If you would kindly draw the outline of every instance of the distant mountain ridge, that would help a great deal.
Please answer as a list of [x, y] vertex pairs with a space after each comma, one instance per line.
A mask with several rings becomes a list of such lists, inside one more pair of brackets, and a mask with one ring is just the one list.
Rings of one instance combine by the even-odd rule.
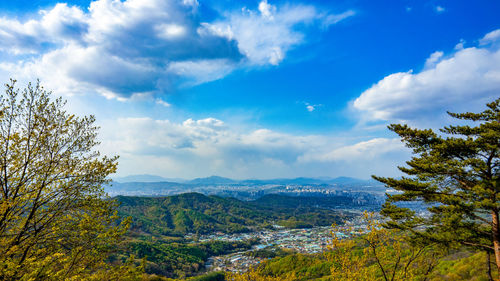
[[155, 182], [163, 182], [178, 183], [196, 185], [210, 185], [233, 184], [363, 184], [378, 183], [371, 179], [366, 180], [348, 177], [343, 177], [331, 178], [327, 177], [311, 178], [306, 177], [288, 178], [266, 179], [253, 179], [237, 180], [229, 178], [217, 176], [213, 176], [200, 178], [196, 178], [191, 180], [187, 180], [179, 178], [166, 178], [154, 175], [143, 175], [133, 175], [112, 179], [115, 181], [120, 183], [135, 182], [146, 182], [150, 183]]
[[121, 183], [134, 182], [174, 182], [181, 183], [186, 181], [186, 180], [179, 178], [166, 178], [161, 176], [145, 174], [142, 174], [138, 175], [131, 175], [123, 177], [117, 177], [113, 178], [113, 181]]
[[209, 176], [211, 177], [200, 178], [196, 178], [192, 180], [188, 181], [184, 182], [186, 183], [191, 184], [235, 184], [239, 183], [239, 181], [228, 178], [216, 176]]
[[[237, 180], [223, 177], [215, 176], [204, 178], [198, 178], [191, 180], [178, 180], [146, 175], [147, 176], [133, 176], [126, 178], [131, 181], [123, 182], [124, 178], [118, 179], [104, 186], [105, 191], [111, 196], [123, 195], [134, 196], [166, 196], [191, 192], [196, 192], [208, 195], [216, 195], [224, 197], [234, 197], [243, 200], [250, 200], [255, 199], [267, 194], [285, 194], [293, 196], [324, 196], [339, 195], [340, 193], [367, 192], [385, 198], [386, 189], [384, 185], [373, 180], [364, 180], [346, 177], [332, 178], [308, 178], [302, 177], [291, 179], [267, 179], [263, 180], [259, 179]], [[160, 179], [163, 181], [138, 181], [141, 179], [149, 180]]]

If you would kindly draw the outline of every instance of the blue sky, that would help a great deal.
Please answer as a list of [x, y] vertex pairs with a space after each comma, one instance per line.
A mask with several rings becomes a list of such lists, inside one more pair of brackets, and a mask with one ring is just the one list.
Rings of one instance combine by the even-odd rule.
[[119, 176], [144, 173], [187, 178], [216, 175], [238, 178], [262, 178], [312, 176], [348, 176], [367, 178], [371, 175], [398, 175], [397, 169], [410, 155], [395, 135], [386, 129], [387, 123], [404, 122], [413, 126], [437, 128], [451, 122], [445, 111], [479, 111], [487, 102], [499, 97], [500, 88], [500, 3], [496, 1], [417, 1], [413, 0], [389, 1], [299, 1], [107, 0], [62, 2], [45, 0], [0, 1], [0, 78], [7, 83], [9, 76], [19, 80], [19, 86], [39, 78], [45, 87], [68, 100], [68, 110], [80, 114], [95, 114], [101, 129], [101, 151], [110, 155], [120, 154]]

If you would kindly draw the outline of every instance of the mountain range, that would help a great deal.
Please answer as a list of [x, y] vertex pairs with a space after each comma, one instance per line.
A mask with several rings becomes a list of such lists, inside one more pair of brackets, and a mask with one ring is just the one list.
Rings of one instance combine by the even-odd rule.
[[155, 175], [141, 174], [143, 175], [131, 175], [123, 177], [119, 177], [113, 178], [113, 181], [120, 183], [139, 182], [164, 182], [179, 183], [191, 185], [212, 185], [235, 184], [334, 184], [373, 184], [378, 182], [371, 179], [367, 180], [348, 177], [342, 177], [332, 178], [328, 177], [312, 178], [305, 177], [291, 178], [265, 179], [253, 179], [237, 180], [225, 177], [215, 176], [197, 178], [190, 180], [179, 178], [167, 178]]
[[341, 193], [350, 192], [354, 197], [358, 193], [370, 193], [384, 196], [386, 189], [382, 184], [375, 181], [344, 177], [334, 178], [307, 178], [303, 177], [288, 179], [257, 179], [237, 180], [218, 176], [214, 176], [203, 178], [197, 178], [190, 180], [171, 178], [164, 178], [159, 176], [147, 175], [137, 175], [120, 178], [116, 178], [109, 184], [105, 186], [105, 191], [111, 196], [123, 195], [134, 196], [166, 196], [180, 194], [188, 192], [196, 192], [208, 195], [216, 195], [224, 197], [233, 197], [244, 200], [250, 200], [255, 199], [267, 194], [284, 194], [292, 196], [323, 196], [340, 195]]

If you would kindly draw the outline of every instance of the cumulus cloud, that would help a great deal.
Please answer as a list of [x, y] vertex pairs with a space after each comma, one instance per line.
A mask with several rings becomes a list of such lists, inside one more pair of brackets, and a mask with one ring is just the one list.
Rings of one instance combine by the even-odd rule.
[[480, 44], [482, 45], [486, 45], [492, 43], [496, 43], [500, 41], [500, 29], [498, 29], [488, 33], [480, 40]]
[[40, 50], [46, 48], [43, 44], [54, 44], [64, 42], [78, 41], [88, 28], [87, 20], [83, 11], [75, 7], [70, 7], [66, 4], [59, 3], [55, 5], [53, 9], [47, 11], [43, 10], [39, 11], [40, 18], [36, 20], [35, 19], [29, 20], [23, 23], [18, 20], [4, 17], [0, 19], [0, 50], [11, 54], [36, 53]]
[[313, 24], [318, 23], [323, 26], [327, 26], [338, 22], [353, 15], [354, 11], [347, 11], [339, 15], [333, 14], [327, 14], [317, 10], [314, 6], [300, 5], [290, 5], [277, 7], [268, 3], [267, 0], [263, 0], [258, 7], [258, 11], [254, 11], [246, 9], [228, 14], [225, 19], [217, 21], [213, 23], [204, 23], [199, 31], [202, 34], [210, 33], [215, 35], [224, 36], [230, 40], [235, 40], [241, 53], [244, 54], [250, 64], [257, 65], [267, 65], [265, 64], [277, 65], [285, 58], [286, 52], [296, 45], [301, 44], [305, 40], [304, 33], [294, 28], [297, 24]]
[[428, 59], [426, 60], [425, 65], [426, 68], [430, 68], [435, 67], [435, 66], [443, 56], [445, 54], [441, 51], [437, 51], [433, 53], [432, 53]]
[[[414, 74], [412, 71], [395, 73], [387, 76], [365, 91], [353, 102], [354, 109], [360, 111], [364, 120], [371, 120], [412, 121], [425, 119], [432, 120], [447, 110], [454, 111], [473, 111], [482, 109], [485, 103], [497, 98], [500, 91], [500, 49], [496, 47], [485, 47], [459, 48], [446, 57], [440, 52], [433, 53], [426, 62], [426, 68], [420, 72]], [[496, 38], [494, 33], [488, 33], [480, 42]]]
[[222, 78], [236, 69], [257, 65], [276, 65], [285, 59], [287, 51], [297, 45], [305, 42], [305, 30], [295, 29], [298, 24], [322, 25], [336, 23], [352, 14], [335, 15], [319, 10], [313, 6], [296, 4], [277, 7], [264, 0], [252, 10], [246, 9], [242, 12], [232, 12], [216, 16], [212, 22], [203, 21], [203, 17], [198, 8], [198, 0], [97, 0], [91, 2], [87, 10], [60, 2], [48, 10], [40, 10], [38, 14], [25, 21], [7, 17], [0, 18], [0, 55], [11, 59], [0, 64], [0, 71], [8, 76], [21, 78], [24, 74], [28, 80], [39, 77], [48, 87], [57, 84], [57, 88], [70, 90], [69, 94], [95, 91], [108, 97], [128, 98], [138, 94], [162, 92], [178, 84], [193, 85]]
[[258, 6], [258, 9], [263, 17], [271, 20], [275, 17], [273, 15], [276, 11], [276, 7], [268, 3], [267, 0], [264, 0], [260, 2]]
[[184, 26], [173, 24], [161, 24], [161, 25], [154, 26], [158, 33], [158, 36], [165, 39], [173, 39], [181, 37], [186, 34], [186, 29]]
[[[215, 118], [207, 118], [198, 120], [188, 119], [180, 123], [167, 120], [156, 120], [149, 118], [124, 118], [102, 123], [103, 130], [101, 151], [111, 154], [120, 154], [120, 173], [125, 174], [145, 172], [186, 177], [215, 174], [240, 178], [253, 177], [292, 177], [298, 174], [309, 176], [332, 175], [344, 175], [369, 177], [369, 173], [394, 172], [395, 168], [394, 157], [388, 157], [391, 153], [405, 151], [398, 140], [379, 138], [360, 140], [349, 140], [331, 136], [311, 135], [296, 135], [278, 132], [267, 129], [260, 129], [241, 131]], [[358, 167], [366, 166], [366, 157], [379, 163], [389, 163], [384, 170], [376, 165], [361, 171]]]

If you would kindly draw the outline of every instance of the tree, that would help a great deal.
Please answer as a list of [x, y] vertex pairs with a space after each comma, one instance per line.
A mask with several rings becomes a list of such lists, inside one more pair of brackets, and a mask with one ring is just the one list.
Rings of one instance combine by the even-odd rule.
[[[389, 129], [397, 133], [406, 145], [413, 150], [413, 158], [406, 162], [408, 166], [398, 168], [407, 175], [398, 179], [373, 176], [375, 179], [398, 191], [388, 196], [381, 213], [389, 218], [386, 227], [409, 230], [413, 233], [413, 238], [422, 242], [441, 243], [448, 246], [463, 245], [494, 253], [498, 272], [500, 272], [499, 190], [500, 116], [500, 98], [486, 105], [487, 109], [479, 113], [447, 113], [451, 116], [463, 121], [463, 125], [451, 125], [440, 129], [440, 135], [429, 129], [424, 130], [411, 128], [407, 125], [395, 124], [390, 125]], [[428, 215], [422, 215], [405, 206], [404, 202], [417, 201], [427, 207]]]
[[[117, 157], [101, 157], [95, 149], [98, 128], [94, 125], [94, 116], [79, 118], [63, 110], [65, 103], [61, 98], [50, 100], [50, 92], [45, 91], [38, 82], [34, 87], [30, 83], [22, 92], [15, 88], [15, 80], [11, 80], [0, 100], [0, 280], [70, 280], [103, 279], [95, 276], [105, 276], [112, 268], [105, 264], [105, 260], [114, 243], [128, 228], [129, 220], [118, 223], [113, 201], [107, 199], [101, 185], [107, 182], [106, 177], [117, 169]], [[115, 268], [120, 272], [124, 272], [123, 280], [132, 267], [122, 266]]]
[[258, 268], [252, 267], [254, 268], [250, 268], [247, 272], [239, 273], [226, 272], [226, 280], [235, 281], [290, 281], [297, 280], [297, 277], [296, 277], [294, 272], [287, 274], [284, 276], [269, 276], [261, 274], [258, 270]]
[[[326, 253], [329, 260], [332, 261], [331, 274], [331, 280], [353, 281], [372, 280], [397, 281], [412, 280], [428, 280], [429, 275], [437, 264], [439, 259], [442, 255], [442, 251], [432, 245], [425, 245], [409, 243], [405, 238], [405, 234], [398, 230], [382, 228], [379, 220], [375, 219], [374, 214], [365, 212], [363, 219], [365, 227], [362, 235], [348, 239], [341, 239], [337, 234], [343, 230], [334, 225], [332, 232], [332, 243], [330, 246], [330, 251]], [[352, 228], [348, 228], [347, 231], [352, 233]]]

